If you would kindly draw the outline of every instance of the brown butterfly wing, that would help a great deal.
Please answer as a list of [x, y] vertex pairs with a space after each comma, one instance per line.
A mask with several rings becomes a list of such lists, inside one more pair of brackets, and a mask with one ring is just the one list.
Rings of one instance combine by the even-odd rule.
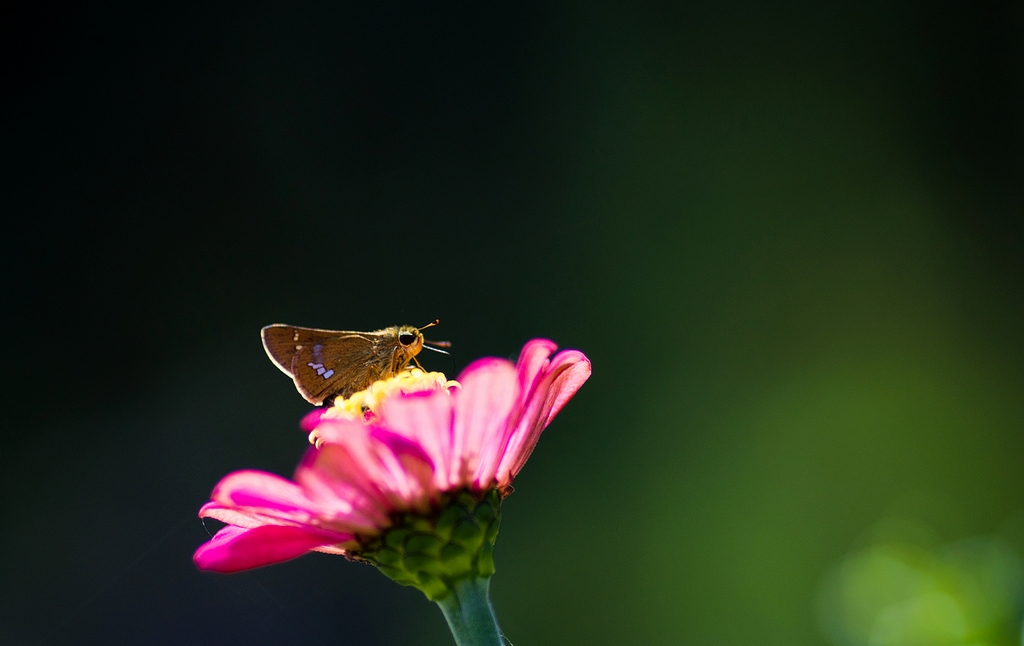
[[318, 405], [328, 398], [337, 395], [348, 396], [370, 385], [380, 374], [379, 358], [380, 332], [369, 333], [325, 330], [276, 324], [263, 328], [261, 333], [267, 354], [279, 369], [292, 377], [297, 389], [307, 401]]

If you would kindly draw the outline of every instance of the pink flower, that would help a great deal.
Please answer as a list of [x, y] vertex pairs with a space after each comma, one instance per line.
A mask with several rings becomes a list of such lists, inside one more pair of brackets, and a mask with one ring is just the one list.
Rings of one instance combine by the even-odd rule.
[[387, 396], [370, 416], [347, 415], [334, 408], [320, 411], [308, 419], [319, 448], [310, 448], [295, 472], [294, 482], [259, 470], [231, 473], [219, 482], [200, 514], [229, 524], [195, 552], [194, 561], [203, 570], [235, 572], [288, 560], [313, 550], [354, 556], [392, 526], [402, 514], [434, 515], [455, 495], [467, 492], [479, 500], [496, 491], [506, 496], [546, 426], [591, 375], [590, 361], [579, 351], [569, 350], [550, 356], [558, 347], [550, 341], [540, 339], [527, 342], [516, 365], [503, 359], [485, 358], [472, 363], [459, 377], [460, 388], [434, 384], [421, 391]]

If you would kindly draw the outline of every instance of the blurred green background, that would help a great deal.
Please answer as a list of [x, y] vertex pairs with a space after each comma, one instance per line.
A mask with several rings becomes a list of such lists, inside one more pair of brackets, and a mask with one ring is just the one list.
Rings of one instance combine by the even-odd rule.
[[290, 474], [306, 445], [296, 423], [308, 407], [262, 353], [257, 330], [270, 322], [359, 330], [443, 320], [435, 335], [454, 342], [454, 360], [427, 355], [427, 367], [454, 373], [479, 355], [515, 356], [524, 341], [541, 335], [589, 354], [595, 375], [546, 432], [506, 503], [492, 592], [502, 626], [513, 644], [1017, 644], [1022, 614], [1024, 467], [1024, 10], [1020, 3], [702, 2], [685, 3], [465, 4], [108, 4], [101, 8], [24, 8], [5, 19], [3, 304], [6, 357], [0, 466], [0, 644], [451, 644], [441, 613], [416, 591], [399, 587], [367, 567], [321, 554], [227, 578], [195, 571], [190, 554], [209, 535], [195, 514], [220, 476], [243, 467]]

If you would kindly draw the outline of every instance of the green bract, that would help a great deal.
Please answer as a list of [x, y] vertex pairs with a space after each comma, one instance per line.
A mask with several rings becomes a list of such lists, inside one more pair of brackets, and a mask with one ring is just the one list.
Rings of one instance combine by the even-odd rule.
[[500, 523], [500, 495], [493, 489], [483, 494], [476, 494], [466, 491], [450, 494], [438, 505], [436, 514], [428, 516], [405, 514], [374, 540], [364, 545], [354, 556], [374, 564], [384, 574], [402, 585], [413, 586], [420, 590], [431, 600], [438, 601], [450, 595], [456, 584], [468, 578], [489, 578], [494, 572], [493, 549]]

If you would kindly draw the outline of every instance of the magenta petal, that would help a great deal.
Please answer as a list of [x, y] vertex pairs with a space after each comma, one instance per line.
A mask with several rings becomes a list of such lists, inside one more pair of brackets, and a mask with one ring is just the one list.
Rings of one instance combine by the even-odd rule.
[[317, 427], [317, 433], [323, 441], [318, 449], [309, 449], [296, 474], [296, 481], [305, 486], [309, 475], [314, 472], [328, 486], [343, 490], [352, 486], [374, 490], [387, 490], [387, 470], [381, 463], [379, 452], [380, 442], [371, 435], [374, 428], [363, 423], [347, 420], [326, 420]]
[[215, 502], [209, 502], [201, 508], [199, 514], [199, 518], [211, 518], [225, 523], [243, 528], [250, 528], [270, 524], [283, 524], [280, 520], [271, 518], [250, 512], [244, 512], [230, 507], [226, 507]]
[[546, 417], [542, 420], [543, 428], [547, 426], [592, 374], [592, 368], [589, 359], [581, 352], [574, 350], [567, 350], [556, 355], [549, 369], [556, 374], [549, 387], [547, 397], [549, 404]]
[[323, 417], [312, 430], [315, 430], [317, 435], [322, 443], [349, 443], [352, 439], [352, 434], [362, 434], [365, 430], [366, 424], [361, 421], [348, 418], [339, 418]]
[[463, 388], [453, 395], [455, 400], [455, 415], [453, 429], [453, 467], [447, 484], [451, 488], [468, 485], [476, 487], [491, 486], [500, 456], [507, 442], [510, 415], [519, 397], [519, 387], [516, 370], [511, 363], [505, 360], [491, 358], [479, 360], [470, 365], [459, 377]]
[[364, 427], [353, 429], [352, 438], [343, 438], [346, 443], [325, 443], [320, 449], [310, 448], [295, 473], [295, 479], [302, 487], [309, 498], [317, 503], [320, 517], [340, 526], [368, 531], [386, 521], [389, 508], [388, 497], [379, 485], [378, 479], [381, 469], [369, 445], [368, 430]]
[[549, 356], [557, 350], [557, 345], [552, 341], [545, 339], [533, 339], [526, 343], [520, 353], [516, 366], [520, 382], [521, 396], [526, 397], [531, 393], [534, 387], [534, 383], [545, 367]]
[[536, 445], [542, 432], [554, 416], [575, 393], [591, 374], [590, 362], [582, 353], [572, 350], [560, 352], [540, 373], [534, 383], [534, 390], [528, 394], [523, 402], [518, 420], [497, 470], [497, 479], [500, 487], [508, 485], [521, 469]]
[[321, 419], [329, 409], [327, 406], [314, 409], [304, 416], [300, 422], [300, 428], [305, 431], [308, 432], [312, 431], [319, 423]]
[[419, 444], [401, 435], [392, 432], [384, 428], [376, 427], [372, 427], [370, 435], [375, 441], [379, 442], [396, 455], [412, 457], [426, 464], [429, 468], [433, 468], [433, 464], [429, 455], [423, 450]]
[[382, 477], [381, 481], [387, 488], [396, 507], [404, 509], [417, 508], [421, 511], [426, 511], [426, 503], [433, 491], [434, 464], [429, 455], [416, 443], [403, 436], [380, 427], [374, 427], [371, 433], [372, 438], [379, 444], [376, 454], [381, 466], [386, 472], [386, 477]]
[[315, 513], [314, 505], [305, 494], [300, 486], [282, 477], [259, 471], [247, 470], [232, 473], [224, 477], [216, 486], [211, 496], [212, 500], [228, 507], [258, 509], [263, 513], [291, 519], [303, 519]]
[[281, 562], [295, 558], [315, 548], [350, 540], [350, 536], [315, 531], [306, 528], [274, 525], [267, 525], [249, 529], [230, 526], [224, 527], [208, 542], [199, 547], [192, 558], [200, 569], [223, 573], [232, 573]]
[[395, 396], [385, 401], [380, 412], [381, 425], [398, 434], [419, 444], [430, 458], [435, 470], [433, 482], [437, 489], [442, 490], [447, 486], [452, 460], [452, 420], [453, 416], [452, 397], [445, 391], [430, 391]]

